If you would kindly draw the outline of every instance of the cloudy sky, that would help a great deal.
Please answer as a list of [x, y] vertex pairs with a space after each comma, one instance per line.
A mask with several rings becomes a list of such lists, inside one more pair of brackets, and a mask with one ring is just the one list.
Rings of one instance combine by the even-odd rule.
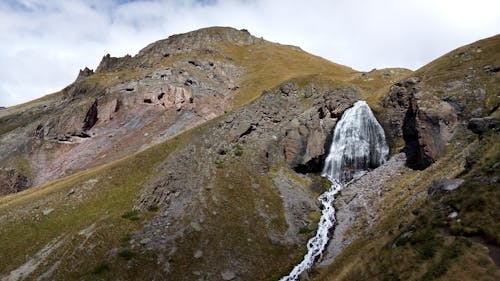
[[209, 26], [229, 26], [248, 29], [252, 34], [275, 42], [296, 45], [309, 52], [360, 70], [397, 66], [416, 69], [454, 48], [500, 32], [500, 1], [496, 0], [323, 0], [295, 1], [291, 0], [149, 0], [0, 0], [0, 106], [9, 106], [25, 102], [61, 89], [73, 81], [80, 69], [86, 66], [95, 69], [104, 54], [109, 53], [113, 56], [133, 55], [148, 44], [171, 35]]

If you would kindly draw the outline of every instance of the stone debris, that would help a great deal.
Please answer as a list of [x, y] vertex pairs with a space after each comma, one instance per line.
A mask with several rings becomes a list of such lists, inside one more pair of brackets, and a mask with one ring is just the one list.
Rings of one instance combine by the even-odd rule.
[[54, 209], [52, 208], [47, 208], [43, 210], [42, 213], [44, 215], [48, 215], [54, 211]]
[[203, 251], [199, 250], [198, 250], [194, 253], [193, 257], [194, 255], [194, 258], [198, 258], [197, 259], [202, 257], [203, 255]]
[[232, 271], [228, 270], [221, 272], [222, 279], [225, 280], [232, 280], [236, 278], [236, 274]]

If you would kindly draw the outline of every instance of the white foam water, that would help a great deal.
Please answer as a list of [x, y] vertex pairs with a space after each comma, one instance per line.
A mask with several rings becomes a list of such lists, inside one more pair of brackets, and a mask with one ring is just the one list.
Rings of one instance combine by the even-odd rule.
[[320, 196], [319, 199], [322, 205], [322, 215], [318, 224], [318, 229], [316, 235], [309, 240], [307, 244], [308, 251], [304, 257], [301, 263], [295, 266], [288, 276], [281, 278], [280, 281], [294, 281], [299, 280], [301, 274], [308, 269], [319, 260], [329, 240], [329, 236], [336, 222], [335, 217], [335, 210], [333, 206], [333, 202], [337, 193], [342, 190], [348, 181], [361, 171], [374, 168], [384, 163], [388, 155], [389, 150], [385, 138], [384, 131], [376, 119], [365, 101], [357, 101], [353, 106], [345, 111], [341, 119], [337, 124], [334, 131], [333, 138], [329, 153], [325, 161], [325, 165], [322, 174], [323, 177], [327, 177], [332, 183], [331, 188]]

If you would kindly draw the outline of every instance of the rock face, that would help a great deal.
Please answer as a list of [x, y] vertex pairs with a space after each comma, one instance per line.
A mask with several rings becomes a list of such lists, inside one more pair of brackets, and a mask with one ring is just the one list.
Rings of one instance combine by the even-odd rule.
[[187, 110], [192, 109], [193, 99], [192, 93], [187, 89], [183, 87], [177, 87], [169, 85], [163, 89], [162, 87], [160, 94], [153, 93], [149, 92], [144, 94], [143, 102], [148, 104], [159, 105], [163, 106], [165, 109], [174, 108], [178, 111], [182, 109]]
[[83, 122], [83, 127], [81, 128], [85, 131], [87, 131], [90, 129], [97, 123], [98, 119], [98, 100], [96, 99], [87, 112], [87, 113]]
[[394, 138], [402, 138], [404, 129], [405, 119], [411, 106], [414, 96], [419, 90], [419, 84], [420, 80], [416, 76], [395, 84], [391, 86], [388, 94], [383, 101], [383, 107], [388, 109], [388, 113], [384, 119], [384, 124], [389, 133], [388, 136]]
[[457, 114], [454, 108], [448, 102], [435, 99], [429, 100], [419, 85], [421, 79], [417, 77], [411, 77], [404, 81], [397, 83], [391, 87], [387, 98], [383, 101], [383, 105], [387, 110], [387, 116], [385, 124], [389, 131], [393, 139], [402, 137], [405, 142], [404, 150], [407, 155], [407, 164], [412, 167], [418, 169], [424, 169], [434, 162], [443, 150], [447, 142], [451, 139], [457, 120]]
[[[238, 86], [239, 80], [245, 72], [242, 67], [227, 59], [217, 59], [212, 52], [205, 53], [209, 45], [193, 44], [197, 40], [206, 39], [214, 44], [232, 37], [235, 44], [247, 44], [260, 41], [246, 32], [229, 29], [216, 29], [207, 33], [202, 31], [186, 34], [157, 42], [147, 47], [138, 55], [134, 57], [113, 58], [109, 55], [105, 56], [95, 72], [87, 68], [81, 70], [76, 81], [64, 89], [60, 94], [48, 98], [15, 115], [2, 119], [1, 128], [18, 128], [11, 131], [0, 131], [0, 167], [10, 168], [8, 163], [17, 157], [27, 158], [33, 172], [27, 182], [37, 185], [83, 169], [111, 161], [162, 142], [184, 131], [223, 114], [231, 107], [234, 91]], [[182, 53], [195, 52], [184, 58], [177, 58], [166, 66], [162, 64], [163, 52]], [[25, 126], [19, 126], [18, 122], [26, 122]], [[121, 77], [125, 71], [129, 76]]]
[[[305, 91], [305, 97], [310, 97], [326, 91], [329, 94], [323, 96], [323, 99], [316, 101], [310, 109], [290, 121], [289, 129], [286, 132], [286, 136], [284, 140], [284, 153], [287, 164], [293, 169], [300, 172], [320, 172], [323, 167], [324, 160], [331, 142], [332, 132], [337, 120], [343, 111], [359, 99], [359, 93], [355, 88], [349, 87], [343, 87], [335, 89], [321, 89], [311, 84]], [[280, 90], [285, 96], [297, 91], [297, 85], [283, 85]]]

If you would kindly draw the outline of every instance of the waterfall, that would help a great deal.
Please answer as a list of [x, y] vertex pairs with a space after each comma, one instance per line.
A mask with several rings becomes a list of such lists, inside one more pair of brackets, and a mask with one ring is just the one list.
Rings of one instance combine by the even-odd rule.
[[333, 138], [329, 153], [325, 161], [325, 165], [322, 174], [323, 177], [327, 177], [332, 183], [331, 188], [320, 196], [319, 199], [322, 205], [322, 215], [318, 225], [318, 229], [316, 235], [308, 241], [307, 246], [308, 250], [301, 263], [295, 266], [289, 275], [280, 279], [280, 281], [292, 281], [299, 280], [299, 276], [321, 258], [321, 255], [328, 242], [330, 233], [336, 222], [335, 217], [335, 210], [333, 206], [333, 202], [336, 194], [352, 179], [357, 176], [360, 172], [375, 168], [384, 163], [387, 157], [389, 149], [386, 143], [384, 132], [365, 101], [357, 101], [353, 106], [345, 111], [341, 119], [337, 124], [334, 131]]

